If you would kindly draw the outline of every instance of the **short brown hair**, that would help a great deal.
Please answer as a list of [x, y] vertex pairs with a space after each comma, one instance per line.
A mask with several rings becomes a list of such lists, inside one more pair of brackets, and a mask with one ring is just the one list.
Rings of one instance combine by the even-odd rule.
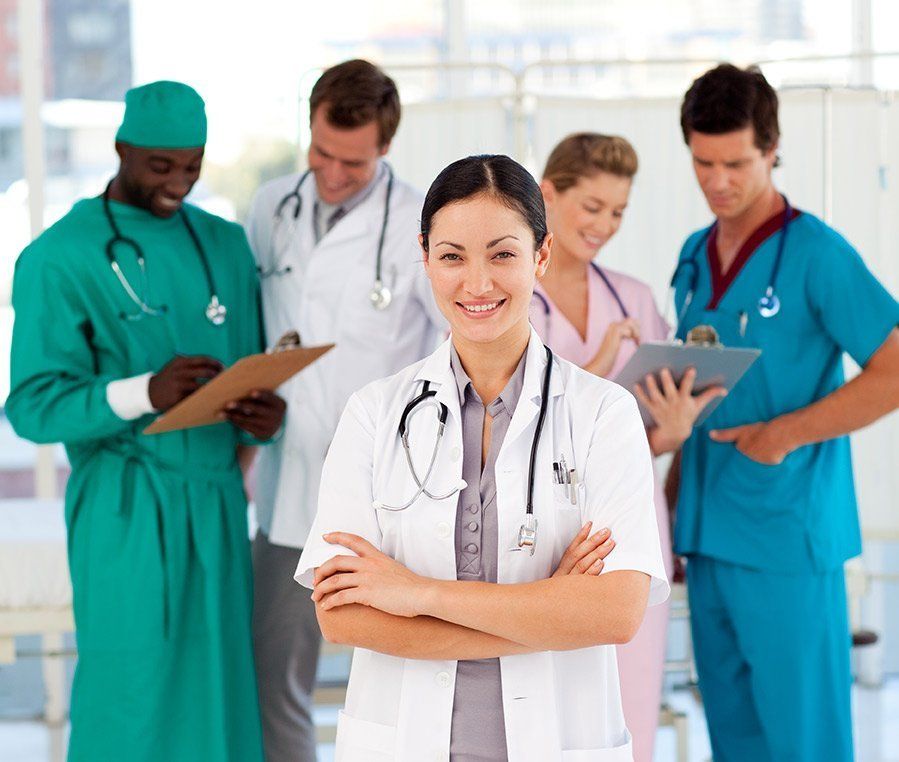
[[707, 134], [718, 135], [744, 129], [750, 126], [754, 129], [754, 144], [765, 153], [777, 144], [780, 134], [778, 116], [778, 98], [774, 89], [768, 82], [758, 67], [751, 66], [744, 70], [730, 64], [720, 64], [695, 80], [685, 95], [681, 109], [681, 126], [685, 143], [689, 143], [690, 135], [693, 131]]
[[334, 127], [349, 129], [356, 128], [376, 121], [378, 126], [380, 147], [387, 145], [394, 137], [400, 121], [401, 109], [398, 91], [395, 82], [380, 69], [366, 60], [353, 59], [331, 67], [322, 74], [313, 87], [310, 97], [310, 122], [319, 106], [326, 104], [327, 108], [326, 119]]
[[543, 179], [549, 180], [558, 192], [563, 192], [574, 186], [583, 177], [592, 177], [603, 171], [620, 177], [632, 178], [638, 170], [638, 158], [633, 146], [623, 137], [584, 132], [570, 135], [557, 144], [549, 156], [543, 174]]

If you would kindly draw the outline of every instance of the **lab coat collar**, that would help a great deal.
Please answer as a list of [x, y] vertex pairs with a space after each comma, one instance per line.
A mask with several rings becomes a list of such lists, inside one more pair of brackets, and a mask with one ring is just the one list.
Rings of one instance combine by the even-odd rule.
[[[366, 197], [349, 211], [319, 242], [318, 247], [339, 247], [352, 240], [362, 237], [372, 237], [379, 232], [383, 217], [388, 175], [387, 171], [379, 171], [374, 187]], [[313, 211], [316, 195], [314, 179], [310, 177], [308, 207], [309, 211], [308, 223], [311, 229]]]
[[[522, 391], [506, 437], [509, 441], [527, 425], [539, 411], [544, 372], [547, 360], [544, 344], [532, 327], [527, 350], [527, 356]], [[451, 412], [457, 415], [460, 408], [456, 384], [450, 361], [452, 336], [425, 360], [414, 378], [419, 382], [428, 381], [437, 391], [435, 401], [445, 403]], [[560, 374], [561, 369], [558, 359], [554, 358], [553, 372], [550, 381], [550, 399], [564, 393], [564, 384]]]

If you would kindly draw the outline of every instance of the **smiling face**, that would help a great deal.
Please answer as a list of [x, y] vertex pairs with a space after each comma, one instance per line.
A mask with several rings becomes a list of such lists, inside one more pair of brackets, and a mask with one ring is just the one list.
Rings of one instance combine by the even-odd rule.
[[310, 147], [308, 153], [308, 165], [314, 176], [319, 197], [327, 204], [338, 205], [368, 185], [374, 176], [378, 166], [378, 160], [387, 153], [389, 145], [380, 146], [380, 135], [377, 120], [354, 128], [338, 128], [329, 122], [326, 115], [328, 104], [324, 103], [312, 114]]
[[544, 180], [541, 184], [547, 210], [547, 223], [555, 238], [556, 245], [572, 256], [586, 263], [592, 260], [600, 249], [613, 237], [620, 227], [628, 201], [632, 179], [601, 171], [591, 177], [581, 177], [575, 185], [561, 192], [557, 191], [551, 180]]
[[121, 161], [117, 179], [123, 200], [127, 203], [147, 210], [158, 217], [167, 218], [173, 216], [181, 207], [185, 198], [199, 177], [205, 148], [173, 149], [155, 149], [138, 147], [117, 142], [116, 149]]
[[743, 129], [721, 134], [707, 134], [694, 131], [690, 135], [688, 144], [692, 155], [695, 174], [711, 211], [719, 220], [735, 220], [746, 214], [772, 185], [771, 172], [776, 160], [777, 143], [765, 152], [755, 145], [755, 133], [752, 125]]
[[490, 343], [528, 331], [528, 313], [536, 277], [543, 274], [548, 264], [552, 242], [551, 233], [544, 242], [536, 243], [532, 232], [520, 213], [492, 195], [480, 194], [442, 207], [433, 217], [429, 234], [429, 250], [423, 252], [436, 303], [450, 324], [454, 336], [473, 343]]

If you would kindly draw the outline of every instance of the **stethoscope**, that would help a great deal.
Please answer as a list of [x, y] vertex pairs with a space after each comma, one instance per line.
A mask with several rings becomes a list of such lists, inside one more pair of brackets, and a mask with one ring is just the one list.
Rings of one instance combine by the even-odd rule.
[[[120, 318], [132, 321], [139, 320], [146, 316], [157, 317], [167, 313], [167, 306], [152, 307], [146, 300], [148, 287], [145, 258], [142, 248], [135, 239], [123, 236], [113, 216], [109, 196], [112, 180], [102, 194], [104, 212], [114, 236], [106, 243], [105, 252], [111, 268], [128, 296], [140, 310], [137, 314], [120, 313]], [[219, 301], [211, 269], [200, 240], [187, 215], [182, 206], [178, 212], [189, 234], [203, 267], [211, 299], [205, 309], [205, 315], [211, 324], [218, 326], [224, 324], [227, 314], [227, 307]], [[127, 279], [117, 261], [114, 248], [118, 244], [122, 244], [132, 249], [136, 256], [141, 278], [140, 295], [136, 292]]]
[[[629, 313], [617, 290], [604, 272], [596, 263], [591, 261], [590, 265], [597, 274], [602, 280], [606, 287], [617, 303], [623, 317], [627, 320], [630, 316]], [[548, 318], [551, 312], [550, 304], [546, 297], [534, 290], [533, 297], [538, 299], [541, 303], [545, 314]]]
[[[411, 498], [400, 505], [395, 506], [378, 501], [373, 502], [374, 509], [395, 512], [407, 510], [422, 494], [438, 502], [454, 496], [467, 486], [463, 480], [457, 487], [442, 495], [435, 495], [428, 490], [428, 484], [433, 472], [440, 443], [444, 434], [449, 409], [444, 403], [435, 401], [436, 390], [430, 389], [430, 381], [424, 381], [421, 392], [406, 405], [400, 417], [398, 431], [409, 470], [417, 489]], [[550, 381], [554, 356], [549, 347], [545, 347], [547, 362], [543, 377], [540, 407], [535, 431], [530, 452], [525, 520], [519, 531], [517, 550], [529, 549], [530, 555], [535, 554], [537, 521], [533, 513], [533, 501], [536, 455], [548, 405]], [[423, 479], [420, 479], [412, 459], [407, 423], [412, 416], [425, 405], [437, 407], [438, 422], [437, 432], [429, 463]]]
[[[384, 282], [382, 276], [382, 267], [383, 251], [389, 218], [390, 203], [394, 184], [394, 175], [391, 167], [385, 163], [388, 178], [381, 226], [377, 249], [374, 283], [369, 293], [369, 299], [374, 309], [380, 311], [385, 309], [392, 303], [392, 292]], [[302, 211], [303, 203], [301, 188], [312, 170], [306, 170], [299, 178], [293, 190], [280, 200], [275, 211], [275, 226], [279, 227], [283, 223], [287, 207], [292, 206], [290, 217], [294, 230]], [[274, 276], [282, 276], [292, 272], [292, 266], [280, 264], [278, 255], [276, 250], [275, 260], [269, 268], [257, 267], [260, 278], [264, 279]]]
[[[787, 238], [788, 228], [793, 218], [793, 210], [786, 196], [782, 195], [785, 204], [781, 232], [771, 273], [765, 293], [759, 298], [757, 305], [758, 312], [762, 318], [770, 318], [776, 316], [780, 311], [781, 303], [775, 289]], [[682, 269], [688, 267], [692, 269], [692, 275], [683, 306], [676, 318], [679, 325], [693, 299], [698, 282], [699, 274], [698, 258], [702, 250], [706, 245], [716, 226], [717, 222], [706, 228], [688, 258], [678, 263], [670, 282], [670, 288], [674, 289]], [[741, 313], [741, 321], [745, 326], [746, 314]]]

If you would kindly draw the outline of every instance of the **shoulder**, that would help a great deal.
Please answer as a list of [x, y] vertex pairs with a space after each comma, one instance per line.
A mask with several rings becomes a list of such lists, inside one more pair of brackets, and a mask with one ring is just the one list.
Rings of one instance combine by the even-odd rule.
[[417, 215], [420, 213], [424, 198], [424, 194], [407, 182], [394, 175], [394, 183], [392, 191], [392, 205], [412, 206], [416, 208]]
[[[263, 183], [256, 191], [251, 202], [251, 216], [266, 215], [273, 215], [280, 201], [286, 196], [294, 192], [302, 177], [305, 172], [296, 172], [280, 176]], [[311, 182], [310, 178], [305, 182]]]
[[571, 407], [576, 422], [591, 422], [595, 424], [605, 424], [622, 413], [628, 415], [631, 410], [638, 415], [636, 401], [631, 393], [615, 382], [595, 375], [566, 360], [556, 356], [556, 366], [559, 370], [563, 381], [564, 394]]
[[392, 375], [371, 381], [352, 395], [356, 404], [366, 411], [373, 419], [378, 417], [381, 412], [394, 406], [398, 400], [405, 400], [409, 396], [408, 390], [413, 387], [416, 379], [429, 357], [427, 357], [409, 365]]
[[37, 266], [56, 265], [62, 268], [76, 265], [83, 258], [71, 256], [74, 251], [83, 246], [85, 242], [110, 234], [102, 214], [102, 204], [99, 198], [79, 200], [67, 213], [44, 231], [22, 251], [17, 262], [17, 269]]
[[185, 203], [183, 209], [190, 221], [198, 230], [219, 240], [230, 240], [245, 241], [245, 236], [243, 228], [239, 223], [229, 220], [207, 211], [196, 205]]
[[643, 281], [633, 276], [618, 271], [603, 267], [602, 271], [617, 290], [639, 300], [641, 304], [645, 302], [654, 302], [654, 297], [651, 287]]
[[849, 241], [836, 230], [816, 216], [808, 212], [802, 211], [790, 224], [788, 235], [792, 238], [795, 234], [795, 240], [788, 240], [787, 245], [798, 244], [798, 248], [819, 263], [821, 257], [837, 257], [849, 255], [857, 255], [856, 250]]
[[692, 257], [696, 249], [707, 237], [712, 225], [708, 225], [689, 234], [681, 248], [679, 260], [683, 260]]

